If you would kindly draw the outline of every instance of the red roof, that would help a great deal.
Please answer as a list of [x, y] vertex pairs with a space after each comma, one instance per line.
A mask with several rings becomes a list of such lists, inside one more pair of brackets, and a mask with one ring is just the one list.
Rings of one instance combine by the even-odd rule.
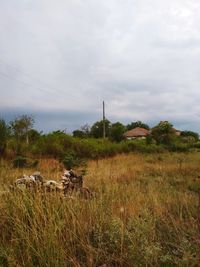
[[145, 136], [149, 135], [150, 131], [144, 128], [137, 127], [133, 129], [129, 131], [128, 131], [124, 134], [126, 138], [127, 137], [147, 137]]
[[177, 128], [172, 127], [174, 128], [172, 128], [174, 132], [177, 136], [180, 136], [181, 135], [181, 131], [176, 129]]

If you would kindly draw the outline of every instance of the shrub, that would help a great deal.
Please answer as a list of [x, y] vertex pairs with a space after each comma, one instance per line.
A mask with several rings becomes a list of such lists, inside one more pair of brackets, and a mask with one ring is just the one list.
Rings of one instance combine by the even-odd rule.
[[17, 156], [13, 161], [13, 167], [16, 168], [23, 168], [27, 166], [27, 158], [21, 156]]
[[190, 151], [190, 147], [191, 148], [189, 144], [177, 143], [173, 143], [175, 144], [172, 144], [169, 148], [170, 151], [175, 152], [186, 152]]
[[75, 151], [71, 151], [69, 152], [65, 155], [64, 156], [61, 161], [62, 161], [63, 164], [65, 168], [69, 170], [70, 169], [71, 169], [75, 167], [82, 167], [80, 166], [84, 167], [86, 166], [86, 162], [85, 160], [78, 157], [74, 152]]
[[73, 151], [65, 155], [63, 159], [62, 158], [62, 162], [65, 167], [65, 168], [70, 169], [71, 169], [77, 165], [77, 157], [76, 159], [75, 154]]
[[25, 157], [21, 156], [17, 156], [13, 161], [13, 167], [16, 168], [34, 168], [38, 166], [39, 161], [36, 158], [35, 160], [29, 159]]
[[199, 150], [200, 146], [200, 142], [197, 142], [194, 144], [193, 145], [194, 148], [198, 148]]

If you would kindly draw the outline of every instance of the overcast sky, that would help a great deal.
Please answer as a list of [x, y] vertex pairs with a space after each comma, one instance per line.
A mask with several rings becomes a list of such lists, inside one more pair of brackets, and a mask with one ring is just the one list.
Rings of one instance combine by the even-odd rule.
[[114, 122], [119, 121], [126, 123], [137, 120], [141, 120], [152, 125], [162, 120], [170, 120], [177, 128], [194, 130], [200, 132], [200, 0], [192, 0], [86, 0], [0, 0], [0, 116], [10, 120], [21, 114], [30, 114], [34, 116], [37, 129], [47, 131], [66, 128], [70, 131], [87, 123], [91, 124], [102, 117], [102, 101], [105, 100], [107, 118]]

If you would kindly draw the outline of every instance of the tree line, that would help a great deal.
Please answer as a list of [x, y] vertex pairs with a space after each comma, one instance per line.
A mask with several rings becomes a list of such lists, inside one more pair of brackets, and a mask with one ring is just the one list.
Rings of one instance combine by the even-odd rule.
[[[99, 156], [97, 155], [111, 155], [118, 152], [129, 152], [136, 149], [143, 151], [157, 150], [160, 146], [171, 149], [177, 150], [178, 148], [183, 150], [195, 146], [200, 147], [199, 142], [198, 144], [199, 137], [198, 133], [191, 131], [182, 131], [179, 137], [176, 135], [172, 124], [167, 121], [160, 121], [157, 125], [150, 129], [149, 125], [140, 121], [132, 122], [126, 125], [119, 122], [112, 123], [108, 120], [95, 122], [91, 127], [87, 124], [78, 129], [74, 130], [72, 136], [64, 133], [63, 131], [56, 131], [46, 134], [37, 131], [34, 127], [35, 122], [32, 116], [22, 115], [16, 118], [12, 121], [8, 123], [2, 118], [0, 121], [0, 154], [12, 157], [19, 155], [29, 155], [62, 157], [67, 153], [73, 153], [83, 157], [94, 158]], [[145, 141], [129, 141], [125, 140], [124, 133], [129, 130], [136, 128], [139, 127], [151, 130]], [[106, 140], [102, 140], [103, 132], [103, 124], [105, 122]]]
[[[108, 120], [102, 120], [94, 123], [90, 128], [88, 124], [72, 132], [74, 137], [85, 138], [93, 137], [96, 138], [102, 138], [103, 128], [103, 123], [105, 123], [105, 129], [107, 138], [114, 142], [120, 142], [125, 139], [124, 132], [128, 131], [138, 127], [150, 130], [150, 134], [147, 138], [147, 143], [155, 142], [158, 144], [164, 144], [168, 145], [173, 143], [177, 139], [176, 132], [171, 122], [165, 121], [160, 121], [157, 125], [150, 129], [149, 125], [140, 121], [132, 122], [130, 124], [124, 125], [120, 122], [112, 123]], [[180, 131], [180, 140], [187, 142], [194, 142], [199, 140], [199, 134], [195, 132], [191, 131]]]
[[105, 121], [101, 120], [94, 123], [91, 127], [87, 124], [81, 127], [81, 129], [78, 129], [72, 132], [74, 137], [85, 138], [91, 137], [96, 138], [102, 138], [103, 134], [103, 125], [105, 122], [105, 133], [107, 138], [111, 141], [115, 142], [119, 142], [123, 140], [124, 138], [124, 133], [129, 130], [139, 127], [144, 128], [149, 130], [150, 129], [148, 125], [140, 121], [132, 122], [129, 124], [125, 125], [119, 122], [112, 123], [108, 120], [106, 119]]

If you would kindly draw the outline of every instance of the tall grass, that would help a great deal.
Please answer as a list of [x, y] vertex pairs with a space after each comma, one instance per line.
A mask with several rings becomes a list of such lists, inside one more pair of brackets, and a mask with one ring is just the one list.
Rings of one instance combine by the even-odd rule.
[[[14, 170], [5, 162], [1, 162], [0, 173], [0, 266], [46, 266], [51, 267], [74, 266], [93, 267], [107, 264], [107, 266], [199, 266], [200, 258], [200, 236], [198, 191], [200, 180], [200, 155], [196, 153], [190, 154], [166, 154], [143, 155], [139, 154], [121, 155], [114, 158], [90, 161], [84, 183], [95, 192], [95, 197], [89, 200], [78, 198], [64, 198], [60, 193], [51, 193], [8, 191], [8, 187], [18, 176], [22, 174], [22, 170]], [[63, 170], [58, 162], [54, 160], [41, 160], [39, 168], [45, 177], [58, 180]], [[25, 173], [29, 174], [33, 171], [26, 168]]]

